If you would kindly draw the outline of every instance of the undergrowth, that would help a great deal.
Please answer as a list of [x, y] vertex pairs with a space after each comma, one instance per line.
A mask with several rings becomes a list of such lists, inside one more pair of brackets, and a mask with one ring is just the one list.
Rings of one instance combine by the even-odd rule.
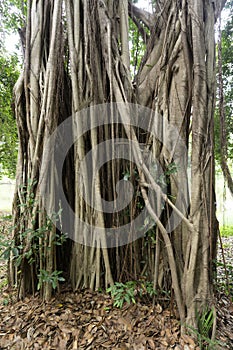
[[114, 302], [113, 305], [121, 309], [125, 303], [132, 304], [136, 304], [139, 300], [141, 301], [145, 300], [147, 301], [152, 299], [161, 297], [165, 300], [169, 300], [170, 296], [168, 292], [164, 291], [155, 290], [153, 287], [153, 283], [149, 281], [137, 281], [129, 281], [125, 283], [117, 282], [112, 286], [107, 289], [106, 292], [111, 294], [111, 296]]
[[220, 233], [222, 237], [229, 237], [233, 236], [233, 226], [223, 226], [221, 227], [220, 228]]

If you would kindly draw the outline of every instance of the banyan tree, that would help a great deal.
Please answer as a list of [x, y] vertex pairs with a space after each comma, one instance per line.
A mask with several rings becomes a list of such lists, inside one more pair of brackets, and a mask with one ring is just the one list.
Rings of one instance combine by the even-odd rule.
[[41, 294], [44, 299], [50, 299], [52, 292], [51, 278], [59, 280], [60, 273], [77, 290], [81, 288], [103, 289], [117, 281], [136, 280], [142, 278], [152, 281], [155, 288], [173, 292], [182, 324], [195, 325], [196, 311], [213, 305], [213, 276], [218, 227], [215, 212], [213, 121], [215, 102], [215, 48], [214, 25], [225, 1], [217, 0], [156, 0], [150, 13], [125, 0], [28, 0], [26, 25], [21, 34], [24, 56], [23, 69], [14, 90], [19, 143], [16, 187], [13, 206], [15, 257], [13, 249], [9, 269], [9, 277], [12, 284], [17, 284], [20, 299], [27, 293], [34, 293], [39, 282]]

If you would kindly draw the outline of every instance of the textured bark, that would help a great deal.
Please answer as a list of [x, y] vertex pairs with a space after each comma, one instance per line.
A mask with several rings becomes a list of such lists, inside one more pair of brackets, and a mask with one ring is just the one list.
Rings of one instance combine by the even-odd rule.
[[[25, 60], [24, 71], [15, 87], [16, 113], [19, 136], [19, 153], [16, 184], [13, 211], [15, 226], [15, 240], [25, 247], [19, 252], [25, 256], [34, 242], [29, 231], [36, 230], [39, 222], [41, 228], [45, 223], [45, 219], [38, 189], [38, 179], [44, 145], [48, 137], [61, 120], [58, 120], [64, 111], [63, 116], [68, 114], [65, 103], [61, 103], [61, 97], [65, 97], [64, 65], [63, 56], [63, 41], [59, 39], [61, 32], [62, 1], [58, 0], [54, 3], [46, 2], [28, 1], [28, 7]], [[12, 267], [11, 281], [13, 285], [16, 281], [17, 271], [21, 271], [21, 277], [19, 281], [19, 296], [23, 297], [26, 292], [34, 291], [37, 281], [37, 275], [39, 268], [51, 271], [55, 269], [55, 254], [47, 252], [54, 233], [53, 229], [43, 241], [39, 254], [40, 263], [34, 268], [29, 266], [26, 258], [24, 257], [20, 266], [15, 266], [16, 272], [15, 274]], [[47, 300], [51, 295], [51, 285], [47, 284], [43, 293]], [[50, 197], [51, 202], [55, 195], [55, 184], [50, 184], [54, 191]], [[27, 236], [22, 234], [28, 230]], [[29, 201], [33, 198], [33, 204]]]
[[[182, 295], [180, 305], [184, 304], [187, 311], [187, 323], [195, 325], [195, 309], [201, 310], [202, 305], [211, 304], [213, 296], [211, 280], [212, 272], [212, 260], [215, 256], [216, 250], [216, 225], [215, 208], [213, 192], [214, 184], [213, 126], [214, 99], [215, 87], [215, 62], [214, 25], [216, 10], [213, 3], [198, 0], [193, 2], [183, 1], [178, 4], [171, 1], [157, 1], [157, 10], [159, 15], [155, 20], [156, 26], [148, 44], [146, 54], [137, 79], [138, 93], [140, 103], [153, 108], [170, 123], [176, 126], [189, 148], [188, 139], [192, 139], [191, 147], [192, 159], [191, 170], [191, 198], [189, 212], [184, 214], [189, 220], [190, 226], [184, 221], [176, 228], [167, 242], [166, 247], [172, 244], [175, 258], [175, 265], [170, 263], [170, 270], [175, 269], [179, 282], [182, 287]], [[177, 154], [181, 156], [178, 160], [180, 171], [171, 177], [171, 195], [177, 196], [177, 187], [183, 186], [184, 202], [189, 200], [187, 177], [187, 160], [182, 157], [182, 150], [177, 150]], [[165, 166], [173, 161], [172, 156], [155, 140], [155, 154], [160, 156]], [[171, 135], [167, 135], [164, 129], [164, 140], [168, 139], [176, 146]], [[165, 240], [165, 230], [161, 226], [160, 230]], [[182, 203], [179, 209], [183, 212]]]
[[[215, 84], [215, 63], [214, 22], [221, 3], [205, 0], [157, 1], [155, 14], [151, 15], [124, 1], [64, 0], [65, 8], [62, 0], [40, 1], [28, 1], [28, 11], [24, 70], [15, 88], [17, 121], [20, 141], [16, 190], [14, 202], [15, 241], [22, 244], [24, 253], [34, 244], [29, 230], [27, 237], [22, 238], [22, 232], [28, 229], [35, 230], [45, 224], [46, 217], [38, 190], [38, 180], [42, 168], [48, 176], [51, 167], [56, 172], [56, 162], [49, 163], [49, 156], [45, 151], [46, 141], [57, 126], [70, 115], [88, 107], [103, 103], [122, 102], [127, 107], [129, 103], [138, 103], [151, 109], [151, 125], [155, 125], [161, 137], [160, 141], [153, 136], [130, 126], [130, 118], [119, 103], [117, 112], [122, 125], [110, 124], [90, 130], [79, 138], [70, 152], [65, 163], [63, 183], [69, 201], [77, 216], [87, 223], [101, 227], [118, 227], [133, 220], [138, 214], [139, 193], [143, 198], [143, 202], [156, 224], [153, 232], [157, 240], [156, 249], [147, 236], [125, 246], [112, 249], [105, 249], [106, 236], [92, 236], [97, 245], [92, 247], [85, 244], [68, 242], [61, 257], [61, 251], [51, 243], [58, 232], [53, 226], [39, 240], [39, 255], [31, 266], [25, 257], [20, 265], [19, 296], [23, 297], [27, 291], [33, 292], [38, 279], [38, 271], [45, 270], [50, 273], [56, 270], [58, 265], [67, 272], [74, 290], [83, 287], [96, 289], [110, 285], [116, 280], [137, 279], [143, 275], [154, 281], [154, 285], [174, 290], [182, 326], [186, 323], [195, 326], [195, 312], [213, 304], [212, 277], [212, 263], [216, 253], [216, 223], [214, 199], [213, 119]], [[84, 167], [80, 178], [80, 163], [87, 152], [102, 142], [122, 135], [133, 142], [131, 163], [116, 160], [104, 167], [95, 177], [95, 186], [91, 189], [88, 180], [88, 170]], [[116, 184], [128, 168], [138, 192], [126, 212], [108, 215], [93, 208], [95, 203], [100, 209], [102, 196], [108, 201], [116, 200]], [[146, 34], [147, 47], [137, 77], [132, 85], [129, 64], [128, 33], [128, 11], [141, 33]], [[151, 151], [167, 173], [168, 194], [164, 194], [150, 172], [140, 147], [141, 142]], [[46, 185], [50, 190], [49, 204], [59, 211], [58, 185], [55, 175], [48, 179]], [[166, 123], [176, 129], [191, 154], [191, 185], [188, 184], [188, 158], [183, 154], [184, 149], [170, 129], [166, 127]], [[148, 187], [153, 190], [157, 208], [164, 199], [166, 207], [159, 219], [148, 196]], [[50, 283], [43, 285], [42, 294], [45, 299], [49, 299], [52, 292]], [[16, 282], [17, 268], [12, 260], [10, 271], [12, 283]], [[79, 237], [81, 228], [76, 223], [71, 223], [74, 227], [74, 238]], [[36, 199], [30, 207], [25, 207], [31, 192]], [[80, 130], [81, 125], [74, 122], [71, 129], [74, 135]], [[173, 162], [180, 167], [178, 171], [168, 173]], [[179, 220], [180, 224], [171, 231], [168, 222], [173, 223]], [[88, 194], [92, 205], [85, 203], [83, 194]], [[113, 141], [111, 149], [106, 148], [106, 154], [115, 152]], [[91, 167], [95, 166], [97, 158], [93, 156]], [[58, 148], [64, 146], [64, 140], [59, 140]], [[66, 21], [62, 21], [63, 8]], [[72, 255], [65, 259], [71, 250]], [[88, 117], [92, 117], [90, 109]], [[26, 191], [19, 191], [23, 187]]]

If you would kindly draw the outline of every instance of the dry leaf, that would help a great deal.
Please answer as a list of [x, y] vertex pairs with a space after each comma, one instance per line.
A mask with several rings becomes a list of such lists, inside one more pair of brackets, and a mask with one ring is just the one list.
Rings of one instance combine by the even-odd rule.
[[185, 334], [183, 336], [182, 334], [182, 339], [183, 339], [185, 343], [195, 346], [195, 343], [193, 339], [189, 336]]
[[154, 341], [151, 339], [147, 339], [148, 345], [149, 345], [151, 349], [156, 349]]

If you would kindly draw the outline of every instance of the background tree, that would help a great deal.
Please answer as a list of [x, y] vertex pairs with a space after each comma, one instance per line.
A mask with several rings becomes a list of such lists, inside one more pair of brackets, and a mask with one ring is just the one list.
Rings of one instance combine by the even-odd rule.
[[[232, 148], [233, 144], [232, 137], [233, 131], [232, 112], [233, 108], [232, 103], [233, 92], [232, 85], [233, 87], [232, 74], [232, 57], [231, 53], [232, 49], [233, 31], [233, 17], [230, 15], [226, 24], [223, 30], [221, 28], [221, 20], [219, 23], [218, 54], [218, 102], [216, 111], [217, 115], [217, 119], [215, 136], [216, 142], [216, 157], [220, 164], [225, 180], [232, 195], [233, 195], [233, 180], [231, 174]], [[231, 0], [227, 4], [226, 8], [231, 14], [233, 5]]]
[[[58, 269], [64, 271], [71, 281], [73, 288], [88, 287], [95, 289], [113, 284], [114, 280], [138, 279], [141, 275], [153, 281], [156, 287], [171, 289], [174, 293], [182, 326], [186, 323], [196, 326], [196, 312], [213, 305], [213, 260], [216, 256], [217, 223], [215, 218], [213, 123], [215, 91], [215, 57], [214, 24], [223, 3], [198, 0], [177, 2], [157, 0], [153, 15], [139, 9], [127, 1], [63, 0], [36, 1], [27, 1], [27, 17], [24, 68], [15, 87], [15, 99], [17, 122], [19, 134], [19, 153], [17, 171], [17, 183], [14, 200], [14, 240], [20, 260], [12, 256], [9, 272], [11, 283], [18, 283], [20, 297], [34, 290], [42, 275], [53, 276]], [[62, 180], [67, 199], [79, 218], [94, 227], [98, 226], [104, 230], [101, 236], [89, 230], [84, 236], [93, 244], [78, 243], [77, 237], [83, 234], [81, 227], [73, 222], [75, 243], [69, 240], [61, 248], [54, 243], [61, 234], [47, 219], [40, 193], [40, 175], [46, 176], [45, 186], [49, 194], [46, 200], [58, 215], [61, 224], [68, 220], [59, 209], [59, 189], [61, 185], [57, 179], [58, 165], [55, 160], [55, 153], [64, 148], [66, 139], [61, 136], [50, 158], [46, 143], [53, 131], [73, 113], [107, 102], [118, 102], [116, 112], [120, 121], [120, 126], [110, 122], [107, 126], [92, 127], [75, 142], [66, 158]], [[117, 137], [133, 140], [132, 157], [129, 162], [116, 160], [105, 165], [95, 177], [95, 185], [91, 186], [85, 167], [80, 174], [80, 162], [86, 154], [100, 143]], [[107, 227], [120, 227], [124, 223], [131, 222], [138, 215], [140, 206], [146, 207], [155, 225], [144, 237], [123, 246], [106, 249]], [[110, 214], [94, 209], [96, 202], [101, 209], [101, 197], [110, 202], [116, 199], [116, 183], [122, 179], [122, 174], [129, 176], [137, 189], [132, 202], [120, 215], [114, 212]], [[159, 140], [150, 133], [133, 127], [123, 105], [127, 108], [131, 102], [148, 107], [152, 111], [149, 125], [161, 131]], [[129, 15], [146, 45], [140, 66], [135, 63], [137, 74], [132, 84], [130, 71], [129, 28]], [[159, 160], [165, 174], [168, 193], [164, 193], [162, 186], [151, 174], [140, 147], [142, 143]], [[169, 127], [165, 129], [163, 120], [178, 131], [184, 143], [191, 153], [191, 187], [187, 179], [188, 160]], [[159, 219], [148, 195], [148, 188], [152, 189], [158, 206], [163, 198], [166, 205]], [[40, 287], [42, 296], [48, 300], [52, 292], [51, 280], [47, 279]], [[75, 135], [82, 126], [78, 123], [73, 123], [71, 132]], [[169, 230], [169, 222], [182, 221], [174, 230]], [[85, 193], [91, 197], [91, 206], [82, 199]], [[171, 171], [175, 161], [179, 163], [179, 170]], [[93, 121], [92, 108], [86, 119]], [[91, 168], [95, 167], [97, 159], [92, 157]]]
[[0, 162], [3, 169], [1, 170], [0, 177], [4, 174], [14, 179], [16, 172], [17, 154], [18, 142], [16, 122], [14, 114], [13, 95], [13, 88], [19, 76], [20, 64], [21, 62], [20, 51], [13, 53], [8, 53], [5, 46], [5, 40], [11, 40], [9, 35], [13, 33], [18, 33], [18, 28], [22, 28], [25, 23], [25, 1], [20, 1], [16, 0], [14, 1], [0, 1], [0, 20], [1, 24], [0, 35], [0, 76], [1, 80], [0, 87], [0, 121], [1, 125], [0, 134]]
[[16, 173], [17, 151], [18, 146], [17, 141], [17, 131], [16, 122], [14, 117], [13, 98], [13, 88], [18, 78], [19, 74], [17, 69], [18, 61], [17, 57], [12, 55], [7, 57], [2, 51], [0, 54], [0, 63], [1, 69], [0, 76], [1, 80], [0, 87], [0, 121], [1, 125], [0, 134], [0, 162], [3, 169], [1, 170], [0, 177], [4, 174], [14, 178]]

